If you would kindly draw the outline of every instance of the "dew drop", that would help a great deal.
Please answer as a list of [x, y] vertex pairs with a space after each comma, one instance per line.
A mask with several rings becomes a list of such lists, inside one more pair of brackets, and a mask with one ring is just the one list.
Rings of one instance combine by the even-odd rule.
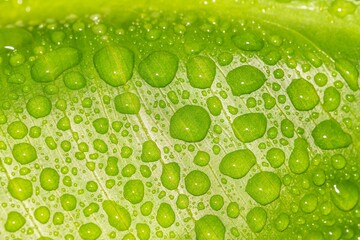
[[264, 73], [257, 68], [250, 65], [243, 65], [232, 70], [227, 74], [226, 79], [226, 80], [230, 87], [233, 95], [236, 96], [244, 95], [245, 94], [249, 94], [257, 90], [261, 87], [262, 87], [266, 80]]
[[27, 143], [17, 143], [19, 144], [15, 144], [12, 150], [12, 154], [16, 161], [20, 163], [21, 164], [27, 164], [32, 162], [37, 159], [37, 153], [35, 148], [31, 144]]
[[319, 103], [319, 97], [317, 94], [317, 92], [312, 84], [307, 81], [303, 79], [294, 79], [290, 84], [286, 90], [289, 97], [292, 103], [296, 110], [302, 111], [306, 111], [311, 110]]
[[114, 87], [122, 86], [130, 80], [133, 74], [134, 62], [134, 53], [130, 50], [128, 48], [116, 46], [106, 46], [95, 53], [93, 61], [96, 69], [101, 79], [105, 81], [108, 84]]
[[251, 142], [262, 137], [265, 133], [267, 126], [267, 120], [264, 114], [260, 113], [249, 113], [241, 115], [235, 118], [232, 124], [232, 128], [235, 135], [238, 139], [245, 143]]
[[214, 61], [207, 57], [203, 56], [197, 56], [190, 58], [190, 59], [187, 63], [186, 67], [187, 71], [187, 76], [192, 87], [201, 89], [210, 88], [215, 78], [216, 72], [216, 67]]
[[309, 167], [310, 166], [310, 162], [308, 150], [308, 144], [305, 139], [299, 138], [295, 140], [294, 144], [294, 148], [290, 155], [289, 160], [289, 167], [292, 172], [296, 174], [301, 174], [305, 172]]
[[137, 114], [140, 110], [141, 105], [140, 104], [140, 100], [138, 96], [133, 93], [129, 92], [125, 92], [116, 96], [114, 100], [115, 104], [115, 108], [117, 112], [124, 114]]
[[161, 157], [161, 152], [159, 148], [156, 143], [152, 140], [147, 140], [149, 141], [145, 141], [142, 146], [141, 159], [144, 162], [153, 162], [158, 161]]
[[209, 177], [203, 172], [198, 170], [192, 170], [185, 178], [185, 186], [187, 191], [191, 194], [195, 196], [200, 196], [206, 194], [210, 188], [211, 184]]
[[57, 78], [65, 71], [79, 64], [81, 59], [81, 53], [76, 49], [68, 47], [64, 48], [60, 48], [46, 54], [38, 58], [34, 63], [31, 69], [31, 75], [33, 79], [38, 82], [52, 82]]
[[281, 181], [280, 179], [275, 173], [269, 172], [264, 171], [256, 174], [248, 180], [246, 187], [246, 192], [257, 202], [263, 205], [266, 205], [274, 201], [279, 197], [281, 188]]
[[312, 136], [316, 145], [322, 149], [325, 150], [330, 150], [348, 147], [352, 142], [352, 138], [348, 133], [344, 132], [340, 125], [337, 121], [333, 119], [328, 119], [330, 120], [325, 120], [316, 125], [316, 126], [312, 132]]
[[22, 178], [17, 177], [10, 180], [9, 180], [7, 188], [9, 192], [12, 197], [18, 200], [23, 201], [29, 198], [33, 195], [33, 186], [31, 182], [29, 180]]
[[52, 107], [51, 101], [46, 97], [44, 96], [39, 95], [32, 98], [27, 102], [26, 107], [27, 110], [30, 115], [35, 118], [41, 118], [46, 116], [50, 114]]
[[221, 161], [220, 164], [219, 168], [221, 173], [232, 178], [237, 179], [244, 177], [256, 163], [256, 158], [254, 154], [250, 150], [246, 149], [244, 150], [239, 150], [231, 152], [225, 155]]
[[52, 191], [58, 189], [60, 178], [60, 177], [58, 173], [55, 169], [51, 168], [45, 168], [41, 171], [40, 176], [40, 184], [43, 189], [47, 191]]
[[135, 204], [139, 203], [143, 200], [144, 196], [144, 185], [142, 181], [138, 180], [129, 180], [124, 186], [124, 190], [123, 192], [124, 198], [130, 202], [130, 203]]
[[10, 123], [8, 126], [7, 131], [10, 136], [15, 139], [21, 139], [25, 137], [28, 133], [28, 129], [26, 125], [21, 121], [17, 121]]
[[99, 238], [101, 236], [102, 232], [102, 231], [98, 225], [94, 223], [87, 223], [82, 225], [81, 225], [79, 229], [79, 233], [80, 237], [84, 240], [95, 240]]
[[263, 208], [259, 207], [255, 207], [249, 211], [246, 217], [246, 221], [249, 227], [254, 233], [258, 233], [262, 231], [266, 223], [267, 219], [267, 214], [265, 210]]
[[108, 217], [108, 221], [111, 226], [115, 228], [119, 231], [123, 231], [128, 230], [132, 222], [130, 213], [123, 207], [118, 204], [114, 201], [110, 200], [105, 200], [102, 204], [102, 206]]
[[159, 225], [164, 228], [169, 228], [175, 221], [175, 214], [172, 208], [169, 204], [165, 203], [161, 203], [159, 207], [157, 212], [156, 219]]
[[223, 223], [217, 216], [213, 215], [205, 215], [195, 222], [195, 227], [196, 239], [199, 240], [209, 240], [207, 239], [216, 240], [224, 240], [225, 238], [225, 233], [226, 229], [224, 224]]
[[160, 177], [162, 185], [166, 188], [170, 190], [178, 189], [176, 188], [178, 187], [180, 180], [180, 166], [176, 162], [172, 162], [163, 165], [161, 177]]
[[200, 106], [186, 105], [176, 111], [170, 120], [170, 134], [173, 138], [182, 140], [188, 142], [198, 142], [204, 139], [208, 132], [211, 122], [210, 116], [206, 110]]
[[250, 32], [242, 32], [244, 33], [240, 33], [232, 37], [232, 40], [236, 47], [244, 51], [257, 51], [261, 50], [264, 46], [264, 42], [263, 39], [254, 33]]
[[349, 211], [351, 210], [358, 204], [359, 200], [359, 190], [357, 185], [350, 181], [346, 180], [338, 183], [335, 183], [332, 188], [331, 193], [331, 197], [332, 201], [336, 207], [343, 211]]
[[11, 232], [15, 232], [19, 230], [26, 222], [25, 218], [19, 213], [15, 211], [12, 211], [8, 213], [6, 221], [4, 227], [6, 231]]
[[169, 52], [163, 51], [157, 51], [148, 55], [139, 65], [138, 70], [140, 75], [150, 86], [160, 88], [165, 87], [170, 84], [173, 80], [176, 74], [178, 67], [178, 63], [179, 61], [177, 56]]

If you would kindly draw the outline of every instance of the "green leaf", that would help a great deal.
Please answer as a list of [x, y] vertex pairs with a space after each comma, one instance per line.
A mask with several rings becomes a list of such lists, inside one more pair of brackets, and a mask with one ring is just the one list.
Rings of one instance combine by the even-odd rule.
[[360, 16], [357, 1], [344, 0], [324, 1], [261, 0], [257, 1], [136, 1], [94, 1], [86, 5], [80, 0], [48, 2], [38, 0], [0, 1], [0, 89], [0, 200], [2, 211], [0, 215], [0, 236], [5, 239], [212, 239], [356, 239], [360, 237], [358, 226], [360, 207], [359, 201], [360, 117], [359, 65], [360, 61]]

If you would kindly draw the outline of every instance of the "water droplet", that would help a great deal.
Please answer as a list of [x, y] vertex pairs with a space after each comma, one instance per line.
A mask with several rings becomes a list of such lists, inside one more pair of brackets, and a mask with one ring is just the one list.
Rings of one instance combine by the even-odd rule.
[[319, 102], [319, 97], [317, 94], [317, 92], [312, 84], [307, 81], [303, 79], [294, 79], [290, 84], [286, 90], [289, 97], [292, 103], [295, 108], [296, 109], [300, 111], [305, 111], [312, 110]]
[[334, 87], [329, 87], [325, 89], [323, 99], [323, 107], [325, 111], [330, 112], [336, 110], [340, 104], [341, 99], [339, 91]]
[[115, 104], [115, 108], [117, 112], [124, 114], [137, 114], [140, 110], [141, 105], [140, 104], [140, 100], [138, 96], [133, 93], [129, 92], [125, 92], [116, 96], [114, 100]]
[[168, 163], [163, 165], [161, 177], [161, 182], [164, 187], [170, 190], [178, 189], [176, 188], [178, 187], [180, 180], [180, 168], [178, 163], [172, 162], [173, 163]]
[[10, 180], [9, 180], [7, 188], [9, 192], [12, 197], [18, 200], [23, 201], [29, 198], [33, 195], [33, 186], [32, 184], [29, 180], [17, 177]]
[[210, 161], [210, 157], [209, 153], [202, 151], [198, 151], [194, 158], [193, 162], [197, 165], [200, 166], [204, 166], [208, 165], [209, 161]]
[[58, 127], [56, 128], [62, 131], [66, 131], [72, 128], [71, 127], [70, 119], [66, 116], [61, 118], [60, 117], [59, 121], [58, 121], [56, 126]]
[[142, 146], [141, 159], [144, 162], [153, 162], [158, 161], [161, 157], [161, 152], [159, 148], [156, 143], [152, 140], [147, 140], [149, 141], [145, 141]]
[[25, 218], [19, 213], [15, 211], [10, 211], [12, 212], [9, 212], [4, 226], [5, 230], [9, 232], [15, 232], [19, 230], [26, 222]]
[[234, 202], [230, 202], [226, 210], [227, 216], [231, 218], [237, 218], [240, 214], [240, 209], [238, 203]]
[[46, 54], [38, 58], [34, 63], [31, 70], [31, 75], [33, 79], [38, 82], [49, 82], [53, 81], [61, 75], [65, 71], [79, 64], [81, 59], [81, 53], [76, 49], [67, 47], [65, 48], [60, 48]]
[[64, 220], [64, 214], [61, 212], [55, 212], [53, 216], [53, 224], [55, 225], [59, 225], [63, 224]]
[[176, 202], [176, 206], [180, 209], [184, 209], [188, 207], [189, 205], [189, 199], [187, 195], [183, 194], [179, 194]]
[[118, 175], [119, 171], [119, 169], [117, 165], [118, 161], [118, 158], [114, 157], [109, 157], [107, 161], [107, 165], [105, 169], [106, 174], [109, 176], [114, 176]]
[[356, 91], [359, 89], [359, 85], [358, 81], [359, 77], [359, 72], [357, 68], [349, 61], [345, 59], [337, 59], [335, 62], [335, 67], [336, 69], [341, 75], [345, 80], [349, 86], [351, 90]]
[[159, 207], [157, 212], [156, 219], [159, 225], [164, 228], [169, 228], [175, 221], [175, 214], [172, 208], [169, 204], [165, 203], [161, 203]]
[[269, 149], [266, 155], [266, 159], [269, 161], [270, 165], [274, 168], [278, 168], [283, 165], [283, 164], [285, 160], [285, 154], [282, 149], [276, 148], [273, 148]]
[[122, 176], [126, 177], [130, 177], [134, 174], [135, 174], [136, 171], [136, 167], [135, 166], [131, 164], [127, 164], [122, 170], [121, 172]]
[[208, 239], [215, 240], [224, 240], [225, 238], [225, 233], [226, 229], [223, 223], [217, 216], [213, 215], [206, 215], [201, 218], [195, 222], [195, 227], [196, 239], [199, 240], [210, 240]]
[[17, 143], [19, 144], [15, 144], [12, 151], [12, 154], [16, 161], [20, 163], [21, 164], [27, 164], [32, 162], [37, 159], [37, 153], [35, 149], [32, 144], [26, 143]]
[[259, 207], [255, 207], [249, 211], [246, 217], [246, 221], [249, 227], [254, 233], [258, 233], [262, 231], [266, 223], [267, 219], [267, 214], [265, 210], [263, 208]]
[[133, 74], [134, 60], [134, 53], [130, 50], [128, 48], [116, 46], [106, 46], [95, 53], [93, 61], [96, 69], [101, 79], [111, 86], [116, 87], [124, 85], [129, 80], [130, 80]]
[[187, 71], [187, 76], [192, 87], [201, 89], [210, 88], [215, 78], [216, 72], [216, 67], [214, 61], [209, 58], [205, 56], [197, 56], [190, 58], [190, 59], [187, 63], [186, 67]]
[[354, 183], [350, 181], [341, 181], [343, 182], [335, 183], [332, 188], [331, 193], [331, 198], [336, 207], [343, 211], [349, 211], [353, 209], [358, 203], [359, 199], [359, 191], [358, 186]]
[[325, 150], [330, 150], [348, 147], [352, 142], [352, 138], [348, 133], [344, 132], [340, 125], [337, 121], [333, 119], [328, 119], [330, 120], [325, 120], [320, 123], [316, 126], [312, 132], [312, 136], [316, 145], [322, 149]]
[[251, 142], [262, 137], [265, 133], [267, 126], [267, 120], [264, 114], [260, 113], [249, 113], [241, 115], [235, 118], [232, 124], [232, 128], [235, 135], [238, 139], [245, 143]]
[[246, 192], [257, 202], [263, 205], [266, 205], [274, 201], [279, 197], [281, 188], [281, 181], [280, 179], [275, 173], [269, 172], [264, 171], [256, 174], [248, 180], [246, 187]]
[[328, 81], [328, 77], [323, 73], [317, 73], [316, 75], [315, 73], [314, 79], [315, 83], [320, 87], [322, 87], [326, 85]]
[[292, 138], [294, 135], [294, 123], [292, 122], [288, 119], [283, 119], [281, 122], [281, 131], [284, 136], [288, 138]]
[[86, 184], [86, 190], [90, 192], [96, 192], [98, 188], [98, 184], [94, 181], [88, 181]]
[[139, 239], [140, 240], [146, 240], [150, 239], [150, 236], [151, 232], [150, 227], [146, 224], [142, 223], [138, 223], [137, 225], [136, 223], [136, 227], [137, 235]]
[[310, 213], [316, 210], [318, 202], [316, 195], [312, 194], [306, 194], [305, 197], [304, 195], [300, 201], [300, 207], [302, 211], [306, 213]]
[[154, 204], [152, 202], [148, 201], [146, 202], [145, 202], [141, 205], [140, 210], [142, 215], [145, 216], [149, 216], [151, 213], [154, 206]]
[[203, 172], [198, 170], [192, 170], [185, 178], [185, 186], [187, 191], [191, 194], [195, 196], [200, 196], [206, 194], [210, 188], [211, 184], [209, 177]]
[[250, 150], [246, 149], [244, 150], [239, 150], [231, 152], [225, 155], [221, 161], [220, 164], [219, 168], [221, 173], [232, 178], [237, 179], [244, 177], [256, 163], [256, 158], [254, 154]]
[[43, 224], [47, 223], [49, 221], [50, 217], [50, 211], [48, 207], [44, 206], [41, 206], [37, 208], [34, 212], [34, 216], [36, 220]]
[[10, 136], [15, 139], [20, 139], [24, 138], [27, 134], [28, 133], [28, 129], [26, 125], [21, 121], [17, 121], [10, 123], [8, 126], [7, 131]]
[[123, 192], [124, 198], [130, 202], [130, 203], [135, 204], [139, 203], [143, 200], [144, 196], [144, 185], [142, 181], [138, 180], [129, 180], [124, 186], [124, 190]]
[[156, 51], [147, 56], [139, 65], [138, 70], [140, 75], [150, 86], [155, 87], [161, 88], [166, 86], [170, 84], [173, 80], [176, 74], [178, 68], [178, 64], [179, 60], [177, 56], [171, 53], [164, 51]]
[[131, 224], [131, 216], [129, 212], [123, 207], [118, 204], [114, 201], [109, 200], [105, 200], [102, 204], [102, 206], [108, 217], [108, 221], [111, 226], [115, 228], [119, 231], [123, 231], [128, 230]]
[[243, 65], [232, 70], [227, 74], [226, 79], [226, 80], [230, 87], [233, 95], [235, 96], [239, 96], [245, 94], [249, 94], [257, 90], [261, 87], [262, 87], [266, 80], [264, 73], [257, 68], [250, 65]]
[[347, 162], [345, 158], [342, 154], [336, 154], [331, 157], [332, 166], [336, 169], [339, 170], [344, 168], [346, 166]]
[[95, 240], [99, 238], [102, 233], [102, 231], [99, 226], [94, 223], [88, 223], [81, 225], [79, 229], [79, 233], [80, 237], [84, 240]]
[[176, 111], [170, 120], [170, 134], [173, 138], [182, 140], [188, 142], [198, 142], [204, 139], [208, 132], [211, 122], [210, 116], [206, 110], [200, 106], [186, 105]]
[[210, 205], [212, 209], [216, 211], [220, 210], [223, 206], [224, 204], [224, 200], [222, 196], [220, 195], [213, 195], [210, 199]]
[[282, 58], [281, 53], [276, 49], [272, 49], [272, 48], [267, 50], [262, 58], [263, 62], [268, 65], [273, 66], [277, 64], [281, 59]]
[[264, 100], [264, 105], [265, 109], [269, 110], [273, 108], [275, 106], [276, 102], [275, 98], [270, 95], [271, 94], [265, 93], [263, 95], [262, 93], [263, 102]]
[[230, 64], [233, 60], [233, 55], [231, 53], [227, 52], [223, 52], [218, 55], [218, 62], [220, 66], [225, 66]]
[[86, 217], [90, 216], [90, 215], [99, 211], [99, 205], [96, 203], [91, 203], [83, 209], [83, 212]]
[[45, 168], [41, 171], [40, 176], [40, 183], [41, 187], [45, 190], [50, 191], [58, 189], [60, 178], [60, 177], [58, 173], [55, 169], [51, 168]]
[[100, 134], [106, 134], [108, 132], [109, 128], [109, 120], [106, 118], [99, 118], [95, 120], [94, 120], [92, 124], [95, 129], [96, 132]]
[[219, 98], [216, 96], [212, 96], [208, 98], [206, 102], [209, 110], [212, 115], [216, 116], [220, 115], [221, 112], [223, 107], [221, 102]]
[[101, 153], [106, 153], [108, 150], [108, 146], [103, 140], [99, 139], [95, 139], [93, 142], [93, 145], [94, 149]]
[[66, 211], [71, 211], [75, 209], [77, 204], [77, 200], [75, 196], [71, 194], [64, 194], [60, 197], [60, 201], [62, 208]]
[[292, 172], [296, 174], [301, 174], [303, 173], [309, 168], [310, 162], [308, 150], [308, 144], [305, 139], [299, 138], [295, 140], [294, 144], [294, 148], [290, 155], [289, 160], [289, 167]]
[[41, 118], [46, 116], [50, 114], [52, 107], [51, 101], [47, 98], [47, 97], [39, 95], [41, 96], [36, 96], [32, 98], [27, 102], [26, 107], [27, 110], [30, 115], [35, 118]]
[[334, 0], [331, 4], [328, 9], [329, 13], [338, 17], [343, 18], [350, 14], [354, 13], [357, 7], [357, 5], [356, 5], [352, 2], [344, 0]]
[[232, 40], [236, 47], [244, 51], [257, 51], [261, 50], [264, 46], [264, 42], [263, 39], [254, 33], [250, 32], [242, 32], [244, 33], [240, 33], [232, 37]]
[[286, 213], [283, 213], [279, 214], [275, 220], [275, 227], [278, 231], [282, 232], [288, 228], [290, 222], [290, 218]]
[[63, 78], [64, 84], [68, 89], [73, 90], [78, 90], [84, 88], [86, 85], [86, 80], [82, 74], [78, 72], [69, 72], [65, 74]]

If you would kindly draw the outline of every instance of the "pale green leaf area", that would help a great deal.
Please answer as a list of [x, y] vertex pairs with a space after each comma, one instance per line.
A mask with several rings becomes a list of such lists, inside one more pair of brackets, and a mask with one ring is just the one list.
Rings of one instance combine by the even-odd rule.
[[188, 1], [100, 1], [87, 4], [81, 1], [24, 1], [0, 1], [0, 239], [83, 239], [87, 240], [104, 239], [190, 239], [207, 240], [242, 239], [359, 239], [360, 206], [359, 202], [360, 118], [359, 66], [360, 60], [360, 15], [357, 1]]

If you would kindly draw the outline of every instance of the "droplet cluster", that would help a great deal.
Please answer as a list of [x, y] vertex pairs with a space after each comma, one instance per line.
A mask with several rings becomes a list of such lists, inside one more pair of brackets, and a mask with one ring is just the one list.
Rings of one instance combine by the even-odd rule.
[[[357, 224], [360, 220], [359, 137], [360, 133], [359, 116], [358, 68], [347, 59], [338, 59], [334, 62], [305, 40], [292, 33], [278, 34], [274, 26], [243, 19], [230, 19], [187, 12], [171, 15], [159, 12], [146, 12], [125, 22], [104, 16], [93, 16], [69, 20], [65, 23], [49, 22], [38, 28], [23, 29], [30, 37], [28, 44], [0, 51], [0, 101], [0, 145], [1, 219], [0, 234], [3, 239], [142, 239], [267, 239], [270, 235], [277, 239], [354, 239], [360, 236]], [[334, 0], [328, 12], [340, 17], [352, 12], [352, 4]], [[20, 30], [15, 27], [5, 32]]]

